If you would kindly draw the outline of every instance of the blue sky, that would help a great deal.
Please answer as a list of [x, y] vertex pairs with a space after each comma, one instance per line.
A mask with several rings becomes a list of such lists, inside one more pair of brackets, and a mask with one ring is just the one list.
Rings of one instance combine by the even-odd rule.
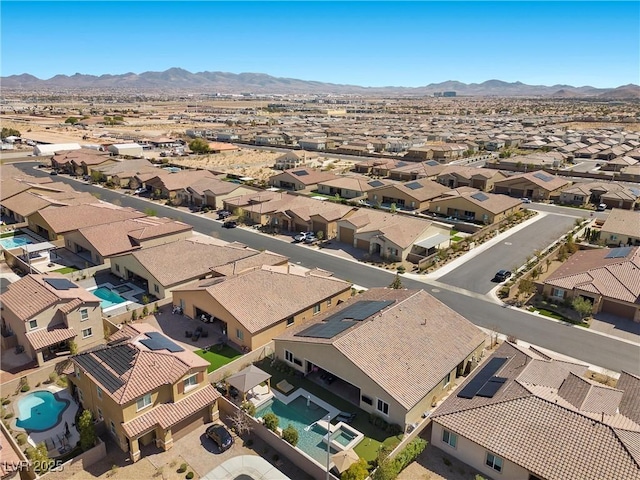
[[640, 82], [640, 3], [635, 1], [617, 2], [334, 2], [70, 2], [1, 1], [1, 76], [29, 73], [41, 78], [78, 73], [99, 75], [164, 70], [175, 66], [191, 71], [259, 72], [275, 76], [367, 86], [418, 86], [450, 80], [472, 83], [493, 79], [531, 84], [613, 87]]

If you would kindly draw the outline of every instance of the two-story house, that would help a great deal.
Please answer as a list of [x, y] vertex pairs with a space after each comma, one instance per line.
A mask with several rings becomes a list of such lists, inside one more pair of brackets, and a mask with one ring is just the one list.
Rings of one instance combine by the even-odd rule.
[[4, 293], [0, 294], [2, 325], [2, 348], [17, 347], [24, 350], [28, 357], [40, 366], [47, 361], [69, 353], [69, 342], [74, 341], [80, 351], [96, 346], [104, 341], [101, 313], [100, 299], [60, 274], [52, 273], [48, 275], [28, 275], [9, 285]]
[[192, 352], [175, 343], [163, 334], [147, 324], [129, 324], [111, 336], [108, 345], [71, 357], [73, 371], [68, 373], [69, 389], [85, 409], [91, 410], [95, 418], [104, 422], [107, 430], [123, 451], [130, 451], [131, 460], [135, 462], [141, 458], [140, 447], [155, 442], [156, 447], [169, 450], [175, 441], [199, 426], [218, 418], [217, 400], [220, 395], [207, 380], [206, 371], [209, 363]]

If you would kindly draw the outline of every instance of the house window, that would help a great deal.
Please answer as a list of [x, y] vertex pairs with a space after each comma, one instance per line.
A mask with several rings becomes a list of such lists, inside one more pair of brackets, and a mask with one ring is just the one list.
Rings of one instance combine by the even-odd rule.
[[314, 305], [313, 309], [313, 313], [314, 315], [320, 313], [320, 309], [321, 309], [319, 302], [318, 304]]
[[157, 293], [161, 292], [160, 291], [159, 286], [156, 284], [154, 284], [154, 291]]
[[115, 425], [113, 421], [111, 419], [110, 424], [110, 430], [112, 434], [112, 435], [117, 437]]
[[361, 398], [362, 402], [372, 406], [373, 404], [373, 400], [372, 398], [365, 395], [362, 395]]
[[99, 408], [97, 408], [97, 419], [100, 421], [104, 420], [103, 419], [103, 413], [101, 409]]
[[289, 317], [286, 322], [287, 326], [293, 325], [294, 323], [294, 319], [293, 317]]
[[197, 376], [197, 374], [194, 374], [184, 380], [183, 385], [184, 383], [184, 390], [185, 392], [189, 390], [198, 385]]
[[285, 360], [291, 363], [293, 363], [294, 359], [294, 357], [293, 353], [287, 350], [285, 350]]
[[436, 206], [436, 212], [440, 212], [441, 211], [441, 207], [440, 206]]
[[488, 452], [487, 451], [486, 461], [486, 465], [490, 467], [499, 472], [501, 472], [503, 467], [503, 459]]
[[332, 300], [333, 299], [329, 298], [326, 303], [327, 307], [330, 307], [332, 304]]
[[236, 336], [238, 339], [243, 340], [243, 331], [239, 329], [236, 329]]
[[37, 328], [37, 319], [34, 319], [29, 321], [29, 329], [32, 330], [36, 328]]
[[457, 444], [457, 435], [447, 430], [443, 430], [442, 441], [447, 444], [454, 448], [456, 448]]
[[81, 321], [84, 321], [88, 319], [89, 318], [88, 311], [87, 309], [82, 309], [81, 311], [80, 309]]
[[147, 394], [137, 400], [137, 410], [139, 411], [151, 405], [152, 401], [151, 396], [151, 394]]
[[565, 291], [562, 289], [557, 288], [553, 288], [552, 291], [552, 296], [558, 298], [564, 298]]
[[446, 387], [450, 382], [451, 373], [449, 372], [445, 377], [443, 382], [443, 386]]
[[92, 336], [92, 328], [82, 329], [82, 338], [84, 339], [88, 338]]
[[97, 387], [97, 397], [100, 399], [102, 399], [102, 394], [103, 392], [101, 388], [99, 387]]
[[389, 404], [384, 401], [378, 398], [377, 403], [377, 410], [383, 414], [388, 416], [389, 412]]
[[115, 264], [115, 268], [117, 272], [120, 272], [120, 268], [119, 264]]

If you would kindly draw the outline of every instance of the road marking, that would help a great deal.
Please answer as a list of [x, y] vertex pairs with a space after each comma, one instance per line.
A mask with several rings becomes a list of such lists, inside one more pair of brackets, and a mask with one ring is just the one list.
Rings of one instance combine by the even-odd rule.
[[511, 242], [504, 242], [504, 245], [510, 246], [514, 244]]

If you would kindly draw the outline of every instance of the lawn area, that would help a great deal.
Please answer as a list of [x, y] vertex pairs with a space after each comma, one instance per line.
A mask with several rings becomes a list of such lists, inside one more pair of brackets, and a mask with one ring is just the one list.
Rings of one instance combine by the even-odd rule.
[[204, 350], [198, 350], [193, 353], [207, 360], [210, 364], [207, 370], [208, 374], [219, 368], [229, 363], [242, 355], [241, 353], [227, 345], [221, 347], [215, 345], [210, 348], [214, 351]]
[[72, 272], [78, 271], [78, 268], [72, 267], [64, 267], [53, 271], [61, 274], [73, 273]]
[[272, 386], [277, 385], [281, 380], [285, 379], [291, 384], [298, 388], [303, 388], [314, 395], [344, 412], [353, 412], [357, 413], [356, 418], [350, 424], [366, 436], [354, 449], [358, 455], [368, 461], [374, 460], [377, 456], [377, 453], [381, 445], [390, 446], [395, 446], [400, 442], [401, 436], [392, 436], [387, 432], [378, 428], [369, 422], [369, 414], [355, 405], [323, 388], [322, 386], [301, 377], [286, 374], [272, 368], [270, 359], [265, 359], [255, 365], [272, 375], [270, 382]]

